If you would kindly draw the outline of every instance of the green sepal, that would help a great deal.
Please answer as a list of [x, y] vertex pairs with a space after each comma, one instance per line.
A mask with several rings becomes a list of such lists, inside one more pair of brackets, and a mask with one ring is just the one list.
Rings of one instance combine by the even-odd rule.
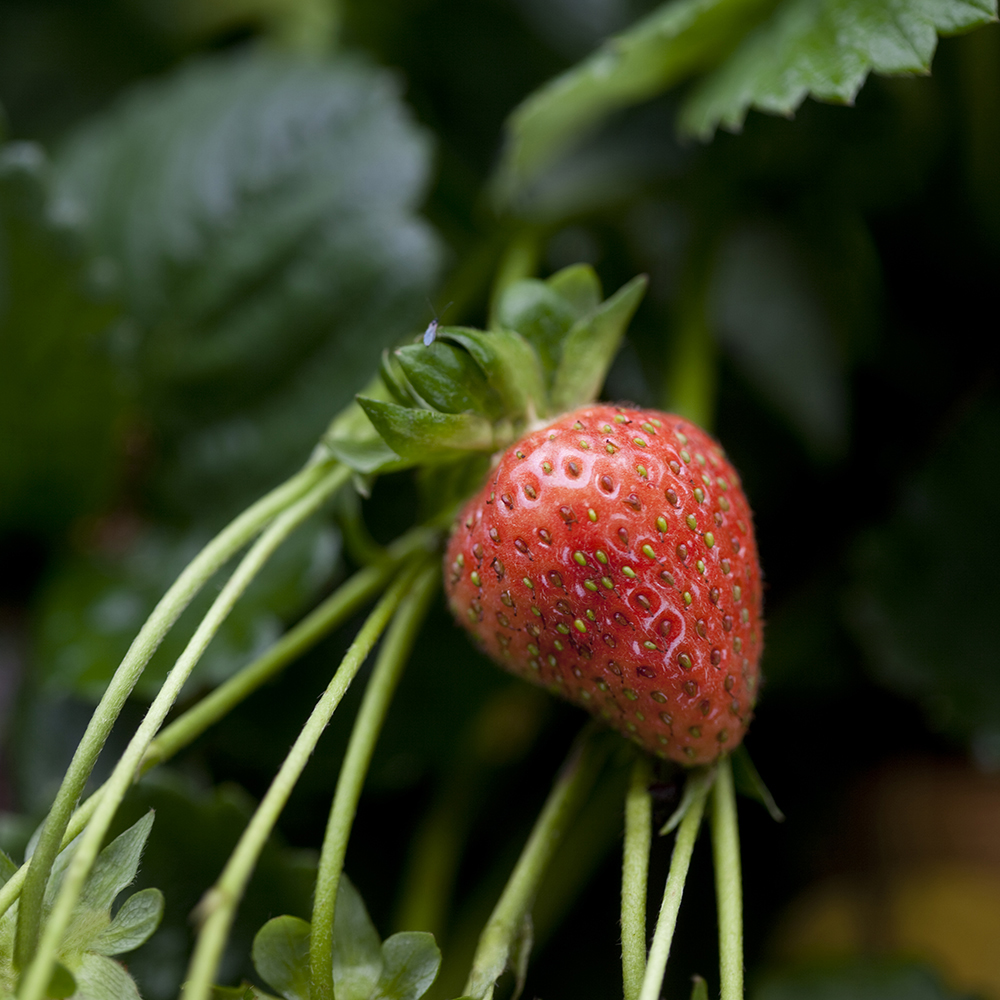
[[[372, 424], [363, 408], [355, 400], [342, 410], [329, 425], [320, 443], [320, 449], [331, 455], [359, 473], [368, 475], [408, 467], [411, 463], [405, 462], [389, 447]], [[377, 377], [365, 387], [363, 394], [369, 398], [389, 401], [391, 396], [382, 379]]]
[[775, 822], [783, 822], [785, 817], [757, 770], [745, 746], [741, 744], [731, 754], [735, 786], [738, 792], [758, 802], [765, 807]]
[[445, 529], [450, 527], [459, 509], [485, 480], [491, 464], [491, 454], [483, 452], [469, 454], [465, 459], [442, 465], [436, 465], [418, 469], [417, 480], [420, 499], [420, 522]]
[[537, 352], [549, 383], [554, 377], [559, 364], [563, 339], [580, 316], [569, 301], [552, 288], [549, 283], [534, 278], [511, 283], [503, 292], [497, 304], [496, 320], [501, 327], [518, 331]]
[[385, 386], [395, 401], [405, 406], [421, 406], [422, 402], [418, 394], [410, 384], [408, 379], [395, 354], [386, 349], [382, 353], [380, 361], [379, 374]]
[[487, 332], [466, 328], [448, 327], [439, 329], [438, 338], [459, 344], [469, 352], [478, 364], [490, 385], [500, 398], [506, 417], [515, 422], [525, 418], [531, 419], [547, 411], [544, 373], [538, 355], [527, 340], [518, 333], [504, 329]]
[[455, 344], [437, 340], [428, 345], [409, 345], [395, 350], [395, 357], [409, 383], [425, 402], [441, 412], [454, 414], [471, 411], [497, 418], [502, 415], [502, 404], [499, 396], [490, 386], [483, 371], [467, 350]]
[[398, 404], [360, 395], [356, 400], [387, 445], [407, 463], [411, 464], [436, 457], [452, 457], [444, 454], [450, 451], [495, 450], [496, 445], [492, 423], [484, 417], [474, 413], [448, 414], [431, 410], [403, 407]]
[[586, 264], [574, 264], [566, 267], [547, 278], [545, 282], [551, 289], [567, 301], [576, 314], [578, 320], [598, 307], [602, 299], [602, 290], [600, 281], [592, 266]]
[[692, 990], [690, 1000], [709, 1000], [709, 998], [706, 979], [698, 975], [692, 976]]
[[565, 338], [559, 366], [551, 393], [551, 406], [555, 412], [568, 411], [595, 399], [616, 354], [627, 326], [644, 295], [648, 280], [643, 274], [631, 280], [589, 315], [577, 322]]

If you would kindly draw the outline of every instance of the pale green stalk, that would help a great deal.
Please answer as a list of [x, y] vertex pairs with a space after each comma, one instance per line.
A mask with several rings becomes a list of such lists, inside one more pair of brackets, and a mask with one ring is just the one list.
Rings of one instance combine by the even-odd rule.
[[664, 975], [690, 861], [704, 811], [706, 799], [713, 777], [711, 773], [689, 773], [688, 781], [697, 783], [678, 830], [663, 898], [655, 930], [640, 994], [640, 1000], [659, 1000]]
[[646, 968], [646, 918], [648, 873], [652, 834], [652, 799], [648, 788], [652, 778], [649, 760], [644, 754], [638, 757], [633, 766], [630, 783], [626, 798], [621, 903], [623, 985], [624, 1000], [638, 1000]]
[[496, 981], [503, 972], [516, 945], [531, 911], [539, 885], [569, 823], [576, 814], [597, 776], [606, 755], [597, 748], [600, 732], [596, 723], [589, 723], [577, 740], [561, 770], [500, 898], [480, 937], [473, 963], [463, 994], [485, 1000], [491, 1000]]
[[744, 991], [743, 980], [742, 880], [736, 800], [730, 759], [726, 757], [719, 762], [718, 773], [712, 794], [712, 808], [711, 823], [717, 902], [720, 955], [721, 1000], [743, 1000]]
[[333, 1000], [332, 958], [335, 905], [348, 840], [367, 771], [392, 698], [438, 584], [439, 571], [436, 565], [424, 571], [414, 584], [412, 592], [394, 620], [381, 649], [355, 722], [338, 779], [318, 867], [310, 937], [310, 1000]]
[[212, 605], [169, 674], [107, 782], [93, 816], [84, 831], [51, 912], [43, 928], [36, 953], [24, 974], [18, 995], [21, 1000], [43, 1000], [57, 951], [87, 877], [95, 861], [103, 840], [118, 808], [135, 776], [142, 757], [205, 649], [239, 597], [274, 551], [294, 529], [317, 510], [333, 492], [349, 479], [351, 471], [341, 466], [330, 471], [304, 496], [278, 515], [244, 557]]
[[63, 844], [68, 824], [102, 748], [124, 704], [149, 660], [170, 628], [209, 578], [271, 520], [329, 474], [330, 463], [316, 463], [307, 467], [244, 511], [210, 542], [184, 570], [153, 610], [120, 664], [93, 714], [79, 743], [46, 819], [23, 881], [23, 889], [8, 882], [0, 893], [0, 915], [5, 912], [21, 891], [15, 956], [23, 968], [30, 961], [37, 941], [45, 889], [53, 862]]
[[239, 903], [262, 851], [284, 806], [326, 726], [367, 656], [412, 587], [415, 568], [400, 575], [383, 596], [356, 636], [328, 686], [310, 715], [214, 886], [207, 892], [198, 909], [202, 922], [183, 990], [184, 1000], [207, 1000], [211, 995], [214, 977]]
[[402, 537], [387, 550], [388, 558], [378, 565], [369, 566], [359, 570], [314, 610], [263, 653], [167, 726], [150, 744], [140, 766], [140, 774], [144, 774], [188, 745], [241, 702], [352, 615], [364, 604], [382, 591], [403, 562], [417, 551], [427, 546], [430, 536], [422, 529], [415, 529]]

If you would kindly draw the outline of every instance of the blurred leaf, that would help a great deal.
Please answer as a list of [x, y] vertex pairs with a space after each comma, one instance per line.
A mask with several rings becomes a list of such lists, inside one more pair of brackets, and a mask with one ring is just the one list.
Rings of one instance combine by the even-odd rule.
[[979, 765], [992, 769], [1000, 768], [1000, 678], [996, 658], [996, 610], [1000, 605], [1000, 586], [994, 573], [983, 570], [1000, 564], [1000, 496], [995, 487], [1000, 461], [1000, 399], [994, 391], [980, 400], [938, 448], [902, 495], [896, 511], [886, 525], [869, 533], [856, 550], [855, 581], [847, 603], [848, 618], [864, 648], [877, 679], [891, 689], [920, 701], [934, 727], [968, 742]]
[[803, 968], [799, 970], [773, 974], [764, 979], [751, 995], [752, 1000], [840, 1000], [848, 997], [852, 1000], [960, 1000], [960, 996], [945, 988], [935, 973], [922, 966], [902, 962], [857, 960], [848, 962]]
[[[151, 528], [139, 536], [122, 557], [80, 557], [67, 564], [42, 595], [39, 620], [39, 662], [44, 680], [57, 689], [70, 690], [95, 699], [99, 697], [139, 628], [165, 590], [209, 538], [198, 529], [184, 534]], [[268, 562], [267, 570], [255, 579], [225, 621], [192, 675], [191, 686], [219, 683], [273, 642], [283, 632], [285, 620], [298, 615], [330, 577], [339, 555], [339, 534], [317, 516], [292, 535]], [[151, 699], [217, 593], [208, 586], [192, 603], [163, 642], [137, 684], [136, 693]]]
[[284, 915], [269, 920], [254, 937], [251, 956], [256, 970], [265, 981], [288, 1000], [308, 1000], [310, 984], [309, 949], [310, 943], [310, 924], [300, 918]]
[[851, 104], [871, 70], [881, 74], [928, 73], [939, 35], [958, 34], [996, 19], [997, 0], [784, 0], [767, 22], [747, 37], [734, 54], [700, 84], [686, 101], [679, 118], [680, 130], [708, 140], [718, 125], [739, 130], [750, 106], [773, 114], [791, 115], [808, 94], [825, 101]]
[[497, 313], [497, 325], [519, 332], [537, 351], [550, 382], [558, 365], [563, 338], [579, 316], [571, 303], [547, 282], [535, 279], [514, 282], [503, 291], [498, 302]]
[[400, 932], [389, 937], [382, 945], [383, 969], [373, 993], [369, 995], [369, 1000], [419, 1000], [433, 983], [441, 963], [441, 955], [432, 934], [424, 932]]
[[381, 941], [360, 895], [346, 875], [342, 874], [339, 882], [334, 920], [333, 968], [334, 990], [337, 1000], [368, 1000], [384, 972]]
[[148, 888], [130, 896], [121, 907], [110, 924], [90, 944], [90, 950], [105, 955], [121, 954], [137, 948], [152, 936], [161, 921], [164, 907], [164, 896], [157, 888]]
[[140, 1000], [140, 995], [133, 979], [121, 964], [103, 955], [91, 953], [85, 953], [74, 971], [76, 982], [76, 995], [87, 1000]]
[[106, 504], [114, 484], [124, 399], [104, 334], [117, 312], [116, 305], [96, 301], [85, 292], [81, 264], [40, 218], [49, 168], [44, 152], [34, 144], [19, 142], [0, 146], [0, 357], [0, 530], [61, 531], [74, 518]]
[[55, 1000], [64, 1000], [77, 992], [77, 981], [71, 973], [63, 964], [56, 962], [46, 990], [46, 996]]
[[711, 313], [712, 325], [718, 339], [769, 403], [791, 423], [815, 453], [827, 457], [846, 447], [848, 403], [847, 392], [829, 318], [804, 273], [796, 247], [779, 230], [761, 227], [744, 227], [732, 233], [720, 250], [713, 280]]
[[624, 32], [609, 39], [592, 55], [534, 92], [514, 110], [507, 122], [507, 142], [496, 184], [503, 200], [511, 202], [517, 191], [574, 142], [612, 112], [655, 96], [688, 76], [717, 64], [757, 22], [773, 8], [775, 0], [678, 0], [664, 4]]
[[692, 977], [693, 982], [690, 1000], [709, 1000], [707, 982], [701, 976], [697, 976]]
[[403, 333], [438, 267], [439, 251], [431, 230], [413, 214], [428, 173], [428, 142], [411, 121], [390, 76], [344, 54], [335, 61], [301, 60], [262, 49], [248, 48], [195, 61], [128, 94], [107, 114], [90, 122], [71, 139], [57, 162], [50, 217], [81, 233], [93, 253], [93, 275], [123, 293], [134, 320], [124, 359], [170, 448], [160, 490], [173, 501], [193, 511], [240, 503], [303, 458], [328, 421], [375, 366], [380, 349]]
[[0, 885], [4, 885], [17, 870], [19, 866], [13, 861], [5, 851], [0, 850]]

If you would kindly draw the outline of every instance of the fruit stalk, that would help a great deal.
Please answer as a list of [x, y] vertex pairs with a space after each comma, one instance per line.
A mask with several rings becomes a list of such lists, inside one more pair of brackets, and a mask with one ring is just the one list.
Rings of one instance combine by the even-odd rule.
[[742, 880], [736, 803], [731, 761], [727, 756], [719, 761], [715, 784], [712, 791], [712, 806], [711, 823], [717, 902], [720, 957], [721, 1000], [743, 1000]]
[[311, 1000], [333, 1000], [332, 960], [335, 905], [348, 840], [367, 771], [392, 698], [440, 580], [439, 570], [436, 564], [426, 568], [414, 581], [405, 603], [395, 619], [382, 647], [355, 722], [337, 783], [318, 867], [310, 937]]
[[463, 994], [484, 1000], [491, 1000], [496, 981], [505, 969], [531, 910], [540, 883], [568, 825], [591, 789], [608, 752], [608, 742], [601, 739], [600, 727], [592, 721], [584, 729], [574, 744], [543, 807], [501, 896], [482, 933]]
[[678, 830], [670, 867], [640, 995], [640, 1000], [658, 1000], [691, 858], [705, 808], [706, 799], [714, 778], [714, 771], [691, 772], [688, 778], [688, 804]]
[[[31, 959], [38, 937], [44, 893], [53, 862], [62, 845], [66, 829], [100, 752], [124, 704], [153, 653], [185, 608], [217, 570], [279, 514], [317, 485], [335, 465], [328, 460], [308, 464], [305, 468], [252, 505], [229, 524], [193, 559], [158, 603], [130, 647], [95, 710], [64, 777], [47, 817], [24, 878], [19, 911], [16, 951], [18, 963], [23, 969]], [[6, 911], [17, 896], [7, 885], [0, 892], [0, 916]]]
[[624, 1000], [638, 1000], [646, 968], [646, 918], [649, 857], [652, 837], [652, 801], [649, 789], [651, 770], [648, 757], [643, 754], [635, 760], [626, 798], [621, 903], [623, 984]]
[[116, 811], [133, 780], [142, 757], [204, 651], [238, 599], [279, 545], [304, 521], [318, 510], [331, 494], [350, 478], [350, 470], [335, 466], [300, 499], [278, 515], [244, 557], [208, 611], [171, 671], [115, 767], [71, 861], [52, 909], [42, 929], [37, 950], [25, 972], [20, 993], [21, 1000], [43, 1000], [62, 938]]
[[213, 979], [224, 948], [236, 909], [258, 860], [260, 853], [322, 733], [371, 649], [397, 611], [403, 615], [402, 605], [408, 598], [419, 563], [402, 574], [387, 591], [359, 631], [328, 686], [304, 725], [213, 888], [208, 891], [199, 905], [199, 914], [203, 920], [189, 968], [183, 993], [184, 1000], [207, 1000], [211, 993]]

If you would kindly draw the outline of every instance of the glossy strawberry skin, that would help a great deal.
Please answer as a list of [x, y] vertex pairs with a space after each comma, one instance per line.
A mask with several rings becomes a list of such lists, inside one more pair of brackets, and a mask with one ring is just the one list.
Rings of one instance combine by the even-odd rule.
[[444, 560], [445, 585], [452, 612], [491, 657], [505, 669], [582, 706], [654, 754], [689, 765], [707, 763], [740, 744], [750, 719], [758, 687], [762, 632], [761, 577], [750, 509], [736, 472], [712, 437], [683, 418], [655, 411], [596, 405], [571, 412], [521, 440], [503, 455], [482, 491], [468, 503], [458, 518]]

